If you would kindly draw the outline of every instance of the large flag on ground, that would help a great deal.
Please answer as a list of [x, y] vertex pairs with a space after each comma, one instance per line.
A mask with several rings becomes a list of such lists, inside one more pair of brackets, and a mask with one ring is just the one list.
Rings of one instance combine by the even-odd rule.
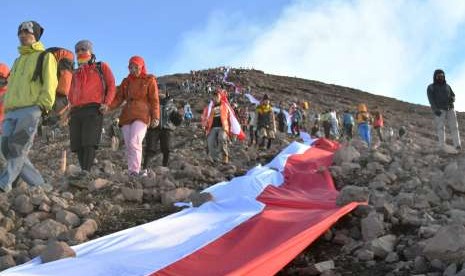
[[228, 182], [221, 182], [205, 190], [213, 195], [214, 200], [206, 203], [197, 208], [189, 208], [155, 221], [106, 236], [73, 247], [77, 254], [77, 258], [70, 258], [42, 264], [40, 258], [36, 258], [25, 264], [4, 271], [1, 275], [143, 275], [274, 275], [340, 218], [356, 207], [360, 203], [352, 203], [339, 208], [335, 203], [338, 192], [335, 188], [330, 173], [324, 168], [331, 164], [334, 151], [338, 146], [325, 141], [321, 141], [312, 147], [300, 143], [294, 142], [276, 156], [269, 164], [251, 169], [246, 175], [235, 178]]

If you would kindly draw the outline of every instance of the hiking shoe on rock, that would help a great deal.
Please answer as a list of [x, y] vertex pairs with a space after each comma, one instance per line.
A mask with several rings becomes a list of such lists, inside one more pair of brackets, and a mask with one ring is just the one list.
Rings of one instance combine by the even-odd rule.
[[147, 177], [148, 175], [148, 170], [146, 169], [144, 169], [139, 172], [139, 176], [143, 177]]

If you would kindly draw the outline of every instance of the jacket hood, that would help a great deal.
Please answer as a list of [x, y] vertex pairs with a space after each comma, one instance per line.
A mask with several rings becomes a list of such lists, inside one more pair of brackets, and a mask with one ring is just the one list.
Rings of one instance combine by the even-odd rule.
[[[433, 78], [433, 82], [436, 83], [437, 83], [436, 76], [440, 74], [443, 74], [445, 77], [445, 74], [443, 70], [441, 69], [437, 69], [434, 71]], [[444, 78], [444, 84], [446, 81], [444, 76]]]

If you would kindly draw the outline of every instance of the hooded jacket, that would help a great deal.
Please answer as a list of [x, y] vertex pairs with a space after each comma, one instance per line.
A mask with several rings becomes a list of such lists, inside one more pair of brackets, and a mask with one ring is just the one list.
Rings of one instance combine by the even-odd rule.
[[144, 76], [129, 78], [125, 78], [122, 82], [114, 99], [110, 106], [111, 109], [117, 108], [125, 101], [119, 120], [120, 125], [125, 125], [130, 124], [137, 119], [148, 125], [154, 119], [160, 119], [160, 109], [157, 83], [156, 78], [152, 75], [146, 75]]
[[441, 83], [436, 80], [436, 76], [441, 73], [444, 74], [443, 70], [437, 69], [439, 70], [435, 70], [433, 77], [433, 83], [428, 86], [427, 90], [427, 94], [430, 105], [433, 112], [444, 110], [450, 110], [454, 108], [455, 96], [450, 86], [446, 83], [445, 78], [443, 83]]
[[22, 46], [18, 47], [20, 55], [15, 61], [10, 73], [8, 80], [8, 90], [4, 98], [4, 106], [6, 111], [13, 109], [37, 105], [43, 110], [47, 111], [51, 110], [55, 100], [56, 90], [58, 84], [57, 71], [57, 62], [51, 53], [45, 55], [44, 59], [42, 72], [43, 76], [43, 84], [40, 80], [32, 81], [33, 74], [35, 70], [39, 56], [45, 49], [41, 42], [37, 42], [30, 46]]

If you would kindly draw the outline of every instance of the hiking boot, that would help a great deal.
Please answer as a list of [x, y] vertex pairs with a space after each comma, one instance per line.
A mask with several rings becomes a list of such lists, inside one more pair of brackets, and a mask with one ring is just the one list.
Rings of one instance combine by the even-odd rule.
[[128, 174], [129, 177], [134, 177], [132, 178], [137, 177], [139, 176], [139, 173], [133, 171], [129, 171]]
[[148, 170], [146, 169], [144, 169], [140, 171], [139, 174], [140, 177], [148, 177]]

